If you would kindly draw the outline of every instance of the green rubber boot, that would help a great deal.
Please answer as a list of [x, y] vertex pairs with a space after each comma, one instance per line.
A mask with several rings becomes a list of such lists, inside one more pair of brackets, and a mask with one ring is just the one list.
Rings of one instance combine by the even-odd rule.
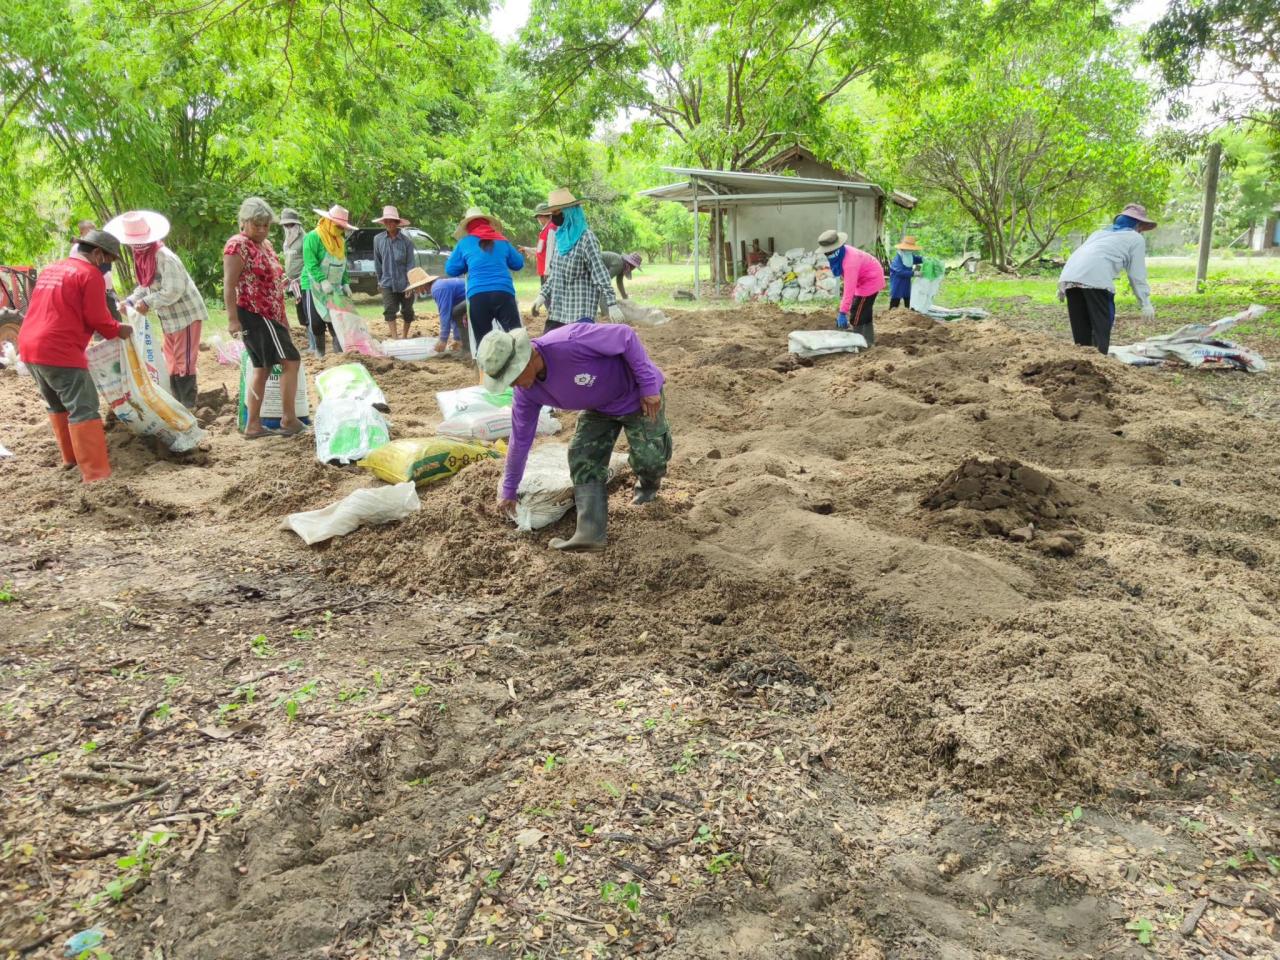
[[578, 551], [599, 551], [605, 548], [607, 541], [607, 486], [602, 482], [575, 485], [576, 531], [570, 539], [552, 539], [549, 544], [552, 549]]

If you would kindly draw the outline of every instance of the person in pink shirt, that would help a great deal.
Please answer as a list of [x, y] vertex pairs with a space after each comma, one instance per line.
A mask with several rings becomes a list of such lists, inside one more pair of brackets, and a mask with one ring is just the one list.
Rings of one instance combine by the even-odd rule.
[[886, 287], [886, 278], [883, 266], [875, 257], [848, 244], [848, 234], [828, 229], [818, 237], [817, 247], [827, 257], [833, 275], [842, 280], [843, 292], [836, 323], [837, 329], [846, 329], [863, 336], [869, 346], [874, 345], [873, 305], [878, 293]]

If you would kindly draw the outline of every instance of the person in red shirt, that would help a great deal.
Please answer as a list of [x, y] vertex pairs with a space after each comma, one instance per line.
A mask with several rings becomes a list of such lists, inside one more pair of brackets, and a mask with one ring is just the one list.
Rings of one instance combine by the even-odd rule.
[[77, 241], [69, 257], [41, 270], [19, 333], [18, 349], [46, 403], [50, 422], [61, 453], [64, 470], [79, 465], [84, 483], [107, 478], [111, 472], [96, 388], [88, 370], [86, 350], [94, 331], [107, 339], [130, 337], [132, 328], [113, 319], [107, 308], [103, 271], [120, 258], [120, 243], [111, 234], [92, 229]]
[[[540, 230], [536, 249], [521, 248], [526, 254], [535, 256], [540, 286], [546, 286], [548, 270], [548, 257], [556, 226], [552, 221], [552, 215], [546, 202], [539, 203], [535, 211], [535, 218]], [[540, 293], [532, 307], [532, 314], [536, 316], [540, 308], [546, 305]]]

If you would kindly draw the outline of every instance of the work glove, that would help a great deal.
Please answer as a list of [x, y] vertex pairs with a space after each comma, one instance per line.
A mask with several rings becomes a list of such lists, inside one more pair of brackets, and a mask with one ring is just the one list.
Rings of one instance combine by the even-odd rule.
[[352, 287], [348, 284], [344, 284], [342, 288], [344, 294], [347, 298], [351, 298], [353, 296], [353, 292]]
[[837, 328], [843, 330], [848, 328], [848, 314], [845, 312], [838, 312], [836, 319], [836, 324]]
[[1153, 304], [1147, 303], [1142, 310], [1142, 317], [1146, 320], [1151, 320], [1155, 318], [1155, 310]]
[[621, 307], [615, 303], [608, 308], [608, 314], [611, 322], [618, 323], [623, 323], [625, 318]]
[[531, 309], [532, 315], [537, 316], [540, 310], [545, 307], [545, 300], [542, 294], [539, 294], [533, 302]]
[[321, 289], [324, 294], [331, 294], [334, 289], [334, 285], [327, 280], [323, 280], [321, 285]]
[[1057, 293], [1057, 298], [1060, 303], [1066, 303], [1066, 298], [1065, 289], [1059, 286]]

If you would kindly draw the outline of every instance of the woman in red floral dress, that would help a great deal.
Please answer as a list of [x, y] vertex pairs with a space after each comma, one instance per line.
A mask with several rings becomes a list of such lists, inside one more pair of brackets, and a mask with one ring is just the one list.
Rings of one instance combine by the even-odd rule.
[[[249, 395], [245, 399], [249, 414], [243, 438], [254, 439], [271, 435], [294, 436], [306, 429], [296, 415], [295, 402], [301, 357], [291, 339], [285, 315], [284, 292], [284, 271], [267, 236], [275, 215], [265, 200], [253, 197], [243, 201], [239, 213], [240, 232], [230, 238], [224, 248], [224, 294], [230, 334], [241, 336], [252, 363], [253, 373]], [[283, 413], [278, 431], [265, 429], [261, 421], [262, 400], [271, 368], [281, 366], [280, 384]]]

